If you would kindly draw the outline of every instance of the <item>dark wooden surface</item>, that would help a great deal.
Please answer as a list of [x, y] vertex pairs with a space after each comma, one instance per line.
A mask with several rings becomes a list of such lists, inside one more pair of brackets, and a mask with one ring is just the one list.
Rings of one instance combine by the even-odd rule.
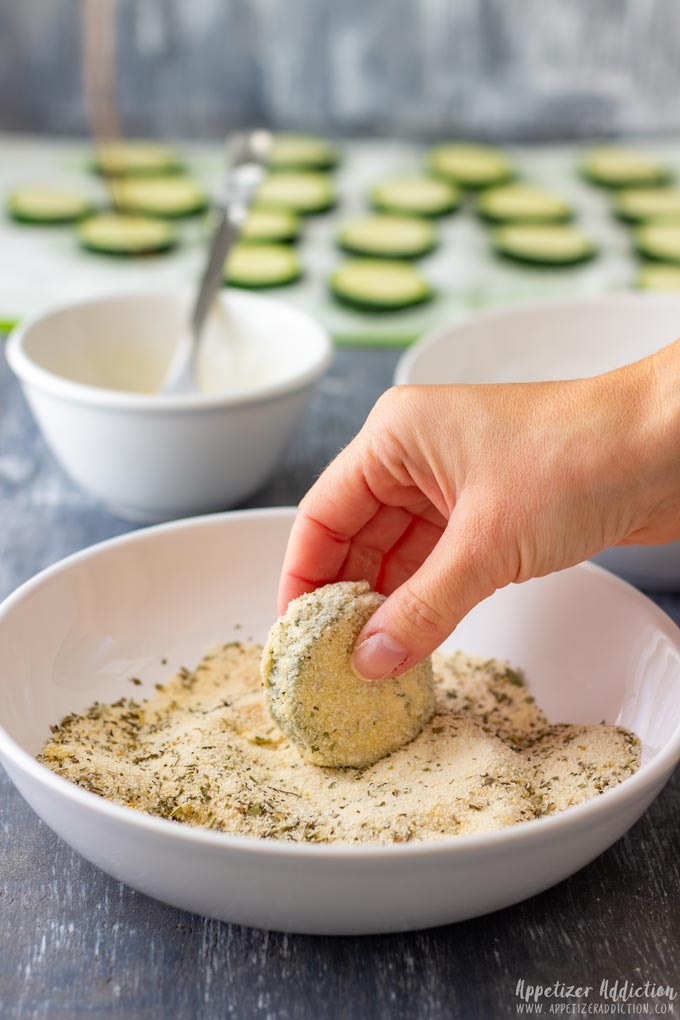
[[[520, 977], [531, 983], [564, 982], [597, 985], [605, 978], [680, 985], [680, 772], [676, 775], [649, 812], [625, 838], [586, 869], [538, 897], [497, 914], [441, 929], [396, 936], [332, 939], [282, 935], [240, 928], [186, 914], [131, 891], [78, 857], [34, 816], [2, 773], [0, 783], [0, 1019], [57, 1020], [92, 1018], [216, 1020], [220, 1018], [296, 1020], [492, 1018], [516, 1015], [515, 987]], [[3, 363], [0, 367], [0, 594], [4, 595], [35, 572], [74, 550], [129, 529], [73, 487], [54, 463]], [[273, 480], [249, 505], [295, 503], [328, 459], [357, 430], [376, 396], [389, 384], [398, 353], [389, 351], [342, 351], [320, 390], [303, 426]], [[657, 600], [680, 621], [680, 596], [663, 596]]]

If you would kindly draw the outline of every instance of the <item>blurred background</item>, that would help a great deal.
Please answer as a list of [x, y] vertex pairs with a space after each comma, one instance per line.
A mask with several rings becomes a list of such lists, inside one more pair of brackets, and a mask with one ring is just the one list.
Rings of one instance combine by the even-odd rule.
[[[467, 135], [482, 139], [520, 141], [662, 134], [680, 129], [678, 40], [680, 36], [680, 3], [668, 0], [346, 0], [119, 0], [117, 7], [119, 102], [126, 132], [132, 135], [215, 139], [234, 126], [257, 123], [341, 135], [393, 135], [426, 140], [441, 135]], [[0, 0], [0, 130], [78, 135], [88, 130], [80, 63], [80, 4], [74, 0]]]

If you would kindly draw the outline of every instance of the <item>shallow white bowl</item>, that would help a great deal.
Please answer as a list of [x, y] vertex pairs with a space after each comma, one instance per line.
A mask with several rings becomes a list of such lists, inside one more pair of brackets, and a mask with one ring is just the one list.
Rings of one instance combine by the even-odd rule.
[[[483, 315], [434, 330], [401, 357], [394, 379], [399, 384], [522, 382], [577, 378], [599, 374], [649, 355], [680, 336], [680, 297], [669, 295], [619, 294], [596, 298], [536, 305]], [[597, 562], [644, 587], [670, 589], [680, 587], [680, 541], [661, 546], [634, 546], [608, 549], [595, 558]]]
[[618, 839], [639, 817], [662, 788], [680, 755], [680, 631], [655, 605], [626, 584], [590, 564], [498, 592], [471, 613], [448, 644], [490, 656], [503, 656], [524, 667], [539, 702], [553, 720], [621, 723], [635, 730], [645, 743], [644, 766], [620, 786], [565, 813], [494, 833], [391, 846], [314, 846], [230, 836], [159, 819], [109, 803], [53, 774], [33, 759], [53, 723], [72, 710], [130, 693], [130, 675], [143, 678], [142, 695], [183, 664], [193, 664], [212, 643], [242, 638], [264, 639], [274, 615], [276, 582], [294, 511], [282, 509], [238, 512], [180, 522], [127, 535], [72, 556], [24, 585], [0, 607], [0, 758], [20, 792], [46, 823], [89, 860], [140, 891], [191, 911], [243, 924], [298, 932], [340, 934], [396, 931], [443, 924], [492, 911], [537, 893], [582, 867]]
[[[203, 361], [199, 369], [209, 386], [214, 374], [242, 380], [227, 393], [163, 396], [152, 391], [161, 384], [175, 344], [188, 318], [190, 296], [171, 292], [148, 292], [102, 297], [54, 310], [18, 327], [8, 340], [7, 356], [50, 447], [72, 478], [107, 504], [118, 515], [138, 521], [157, 521], [225, 508], [245, 498], [263, 484], [275, 466], [303, 412], [314, 384], [331, 360], [331, 344], [325, 331], [311, 317], [279, 301], [242, 293], [223, 294], [205, 332]], [[220, 341], [220, 324], [228, 317], [228, 345]]]

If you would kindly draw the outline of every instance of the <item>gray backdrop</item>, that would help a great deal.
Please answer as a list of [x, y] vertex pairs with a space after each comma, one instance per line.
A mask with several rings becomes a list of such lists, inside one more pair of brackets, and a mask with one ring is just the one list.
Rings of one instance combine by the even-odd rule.
[[[461, 134], [522, 139], [566, 138], [627, 133], [652, 135], [680, 128], [680, 4], [675, 0], [118, 0], [120, 101], [128, 133], [218, 138], [234, 125], [258, 122], [342, 134], [397, 134], [420, 138]], [[79, 0], [0, 0], [0, 129], [78, 134], [87, 129], [80, 71]]]

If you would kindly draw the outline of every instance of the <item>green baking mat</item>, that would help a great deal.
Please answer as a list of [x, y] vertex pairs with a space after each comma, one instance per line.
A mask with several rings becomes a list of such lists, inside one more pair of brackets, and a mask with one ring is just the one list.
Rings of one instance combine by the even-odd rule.
[[[301, 252], [305, 268], [304, 279], [294, 285], [264, 292], [291, 302], [321, 319], [338, 344], [358, 346], [405, 346], [430, 328], [477, 311], [520, 301], [596, 293], [630, 287], [636, 274], [628, 229], [610, 216], [608, 195], [582, 182], [574, 171], [579, 149], [569, 146], [509, 148], [523, 177], [554, 188], [576, 208], [580, 221], [600, 246], [600, 256], [585, 266], [562, 270], [524, 267], [500, 259], [489, 250], [488, 230], [467, 207], [440, 222], [440, 248], [417, 263], [437, 291], [433, 302], [397, 313], [360, 313], [337, 303], [328, 292], [326, 278], [342, 256], [333, 241], [341, 220], [366, 210], [365, 195], [371, 186], [387, 176], [423, 166], [423, 148], [406, 143], [386, 142], [346, 142], [337, 178], [340, 201], [336, 211], [306, 220]], [[181, 224], [182, 244], [173, 253], [131, 261], [90, 254], [79, 250], [72, 228], [23, 226], [6, 221], [0, 231], [0, 329], [49, 306], [117, 290], [192, 286], [199, 277], [205, 250], [207, 222], [199, 220]], [[3, 156], [0, 179], [3, 197], [11, 188], [32, 183], [62, 184], [103, 200], [102, 182], [86, 172], [87, 144], [7, 136], [0, 139]], [[192, 172], [210, 188], [216, 187], [223, 169], [219, 146], [183, 146]], [[649, 146], [665, 161], [680, 169], [680, 147]]]

